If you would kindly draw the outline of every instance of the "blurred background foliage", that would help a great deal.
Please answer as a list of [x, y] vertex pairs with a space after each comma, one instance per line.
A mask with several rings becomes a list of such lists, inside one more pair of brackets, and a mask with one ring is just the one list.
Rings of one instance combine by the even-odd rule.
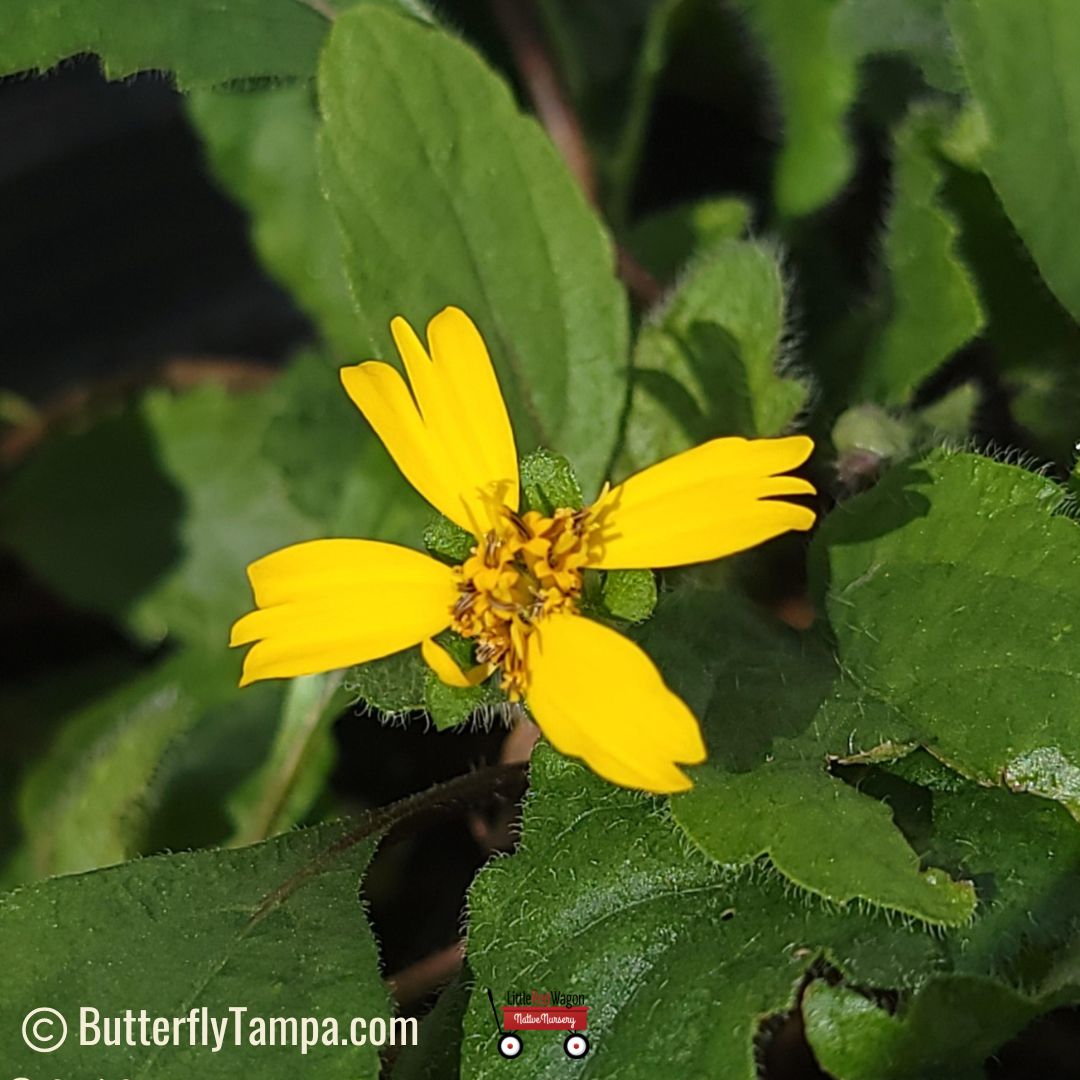
[[[366, 929], [314, 1004], [347, 1001], [357, 966], [370, 1011], [387, 1008], [380, 971], [403, 1009], [429, 1016], [425, 1053], [352, 1062], [353, 1075], [485, 1077], [499, 1069], [480, 987], [540, 979], [602, 997], [595, 1076], [654, 1075], [657, 1060], [718, 1077], [1069, 1076], [1077, 1051], [1078, 781], [1077, 526], [1067, 517], [1080, 410], [1080, 263], [1069, 225], [1080, 217], [1080, 12], [1057, 0], [620, 0], [354, 0], [331, 25], [321, 2], [234, 0], [208, 11], [162, 0], [133, 20], [123, 0], [14, 0], [0, 19], [0, 180], [3, 367], [0, 388], [0, 881], [7, 888], [168, 851], [208, 850], [103, 874], [91, 900], [61, 878], [0, 919], [4, 948], [43, 930], [42, 911], [62, 911], [70, 936], [22, 963], [29, 984], [100, 919], [125, 936], [116, 905], [148, 888], [164, 903], [197, 874], [208, 909], [228, 904], [228, 881], [255, 907], [284, 870], [341, 840], [330, 821], [439, 787], [415, 828], [379, 817], [274, 930], [299, 1003], [314, 977], [302, 958], [350, 934], [355, 884], [382, 829], [397, 829], [363, 879], [380, 958]], [[704, 722], [713, 754], [693, 792], [661, 811], [542, 751], [535, 759], [522, 852], [483, 871], [470, 895], [469, 964], [457, 975], [464, 892], [492, 853], [514, 847], [524, 729], [490, 722], [497, 695], [450, 697], [407, 658], [355, 672], [236, 690], [240, 659], [225, 649], [228, 625], [250, 605], [245, 564], [278, 546], [320, 536], [357, 535], [418, 544], [432, 519], [339, 389], [338, 365], [392, 354], [387, 321], [399, 312], [418, 325], [449, 302], [475, 316], [492, 349], [523, 453], [546, 446], [574, 465], [538, 478], [584, 492], [714, 435], [811, 431], [823, 517], [807, 570], [798, 540], [662, 581], [656, 617], [635, 632]], [[654, 607], [652, 577], [610, 586], [598, 610], [629, 625]], [[568, 882], [605, 930], [559, 920]], [[555, 1040], [534, 1054], [530, 1076], [567, 1074]], [[650, 910], [639, 922], [626, 914], [627, 865]], [[649, 975], [628, 983], [619, 959], [649, 957]], [[178, 900], [209, 958], [220, 943]], [[291, 917], [309, 926], [303, 950], [288, 933]]]

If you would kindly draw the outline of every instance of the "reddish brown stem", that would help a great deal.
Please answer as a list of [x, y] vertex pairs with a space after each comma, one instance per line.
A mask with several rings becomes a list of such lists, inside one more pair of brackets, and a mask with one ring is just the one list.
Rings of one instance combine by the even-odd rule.
[[465, 940], [459, 940], [451, 945], [427, 956], [388, 978], [385, 983], [390, 994], [399, 1007], [406, 1007], [449, 982], [461, 967], [465, 956]]
[[299, 2], [313, 10], [331, 22], [335, 20], [337, 16], [337, 12], [327, 0], [299, 0]]
[[[581, 122], [549, 53], [532, 0], [492, 0], [493, 12], [508, 43], [536, 114], [593, 207], [599, 207], [599, 186], [595, 166]], [[659, 300], [663, 292], [661, 286], [627, 249], [617, 245], [617, 270], [628, 290], [641, 307], [650, 307]]]

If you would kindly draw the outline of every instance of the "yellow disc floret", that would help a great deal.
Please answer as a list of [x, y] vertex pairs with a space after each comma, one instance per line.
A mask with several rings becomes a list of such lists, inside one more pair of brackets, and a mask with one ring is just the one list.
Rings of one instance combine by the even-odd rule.
[[527, 641], [537, 621], [556, 612], [573, 613], [582, 588], [582, 569], [588, 561], [587, 527], [590, 511], [559, 508], [549, 518], [534, 510], [520, 515], [503, 506], [498, 524], [473, 548], [470, 557], [455, 570], [460, 595], [452, 610], [452, 629], [464, 637], [477, 640], [476, 657], [478, 664], [502, 670], [502, 687], [517, 701], [525, 691]]

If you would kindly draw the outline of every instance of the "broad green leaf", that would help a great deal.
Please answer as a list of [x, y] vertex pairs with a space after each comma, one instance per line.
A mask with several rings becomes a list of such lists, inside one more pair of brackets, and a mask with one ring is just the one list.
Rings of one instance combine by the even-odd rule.
[[[481, 873], [470, 891], [468, 955], [477, 983], [465, 1021], [462, 1080], [515, 1075], [521, 1064], [500, 1059], [485, 989], [490, 988], [497, 1001], [509, 991], [539, 987], [586, 995], [589, 1006], [589, 1077], [634, 1080], [659, 1074], [749, 1080], [756, 1075], [752, 1042], [760, 1019], [791, 1006], [804, 973], [822, 953], [865, 985], [904, 985], [921, 966], [933, 964], [940, 948], [931, 936], [883, 920], [843, 914], [793, 898], [769, 873], [739, 877], [690, 851], [658, 801], [614, 788], [541, 746], [534, 754], [520, 850], [514, 857], [493, 862]], [[559, 1033], [524, 1033], [530, 1077], [543, 1080], [567, 1075]]]
[[[764, 851], [795, 882], [839, 902], [858, 897], [936, 922], [962, 922], [972, 905], [970, 889], [929, 868], [951, 866], [929, 852], [918, 865], [874, 801], [842, 791], [825, 772], [829, 761], [895, 759], [920, 744], [963, 776], [1060, 801], [1076, 815], [1080, 807], [1076, 720], [1080, 710], [1073, 672], [1080, 663], [1070, 611], [1071, 568], [1080, 564], [1078, 525], [1057, 513], [1064, 491], [1045, 478], [979, 457], [935, 452], [916, 466], [896, 467], [870, 492], [845, 504], [827, 518], [816, 540], [811, 579], [831, 623], [831, 642], [820, 633], [804, 639], [761, 623], [730, 599], [691, 589], [670, 594], [640, 636], [671, 684], [703, 721], [711, 754], [693, 791], [674, 800], [674, 814], [697, 844], [719, 862], [746, 862]], [[839, 832], [814, 825], [827, 814], [848, 824]], [[1040, 559], [1017, 560], [1019, 549], [1043, 553]]]
[[222, 651], [215, 653], [182, 652], [136, 680], [78, 711], [61, 727], [52, 746], [25, 777], [20, 796], [20, 814], [35, 876], [74, 872], [119, 862], [144, 852], [152, 818], [162, 796], [161, 762], [210, 710], [236, 698], [237, 659]]
[[236, 831], [232, 842], [241, 846], [274, 836], [302, 822], [327, 780], [335, 759], [335, 749], [330, 727], [343, 708], [346, 695], [341, 691], [342, 673], [333, 673], [295, 678], [288, 685], [284, 698], [279, 727], [269, 756], [260, 768], [232, 798], [230, 808]]
[[778, 435], [791, 424], [808, 399], [808, 385], [783, 370], [783, 339], [785, 331], [785, 288], [776, 254], [762, 244], [728, 240], [706, 253], [695, 265], [665, 308], [641, 330], [635, 350], [632, 401], [625, 434], [622, 467], [628, 473], [713, 437], [736, 434], [750, 436]]
[[1073, 61], [1080, 50], [1080, 20], [1072, 0], [1036, 0], [1020, 6], [1009, 0], [951, 0], [948, 11], [970, 86], [985, 115], [991, 138], [981, 160], [1006, 210], [1035, 259], [1048, 285], [1074, 317], [1080, 317], [1080, 269], [1069, 229], [1061, 225], [1080, 216], [1080, 143], [1075, 130], [1080, 110], [1080, 67]]
[[259, 77], [309, 76], [315, 69], [319, 49], [330, 27], [324, 5], [296, 0], [232, 0], [208, 6], [195, 0], [145, 0], [135, 18], [128, 0], [8, 0], [0, 49], [0, 72], [46, 70], [64, 59], [84, 52], [98, 55], [108, 78], [119, 79], [145, 69], [171, 72], [182, 89]]
[[917, 739], [942, 761], [974, 780], [1057, 799], [1080, 815], [1080, 687], [1074, 674], [1080, 667], [1080, 633], [1072, 613], [1080, 599], [1080, 526], [1058, 513], [1065, 491], [1047, 478], [974, 455], [936, 452], [913, 466], [892, 469], [878, 486], [830, 514], [815, 540], [812, 581], [832, 625], [840, 662], [851, 690], [838, 705], [838, 723], [848, 714], [853, 745], [860, 750], [875, 744], [886, 731], [896, 740]]
[[373, 356], [374, 340], [350, 296], [344, 268], [342, 242], [333, 214], [320, 189], [317, 164], [318, 117], [313, 86], [309, 82], [240, 91], [199, 91], [187, 97], [189, 115], [202, 138], [213, 170], [227, 191], [249, 212], [252, 242], [268, 271], [286, 288], [311, 319], [340, 362], [358, 362]]
[[77, 1036], [80, 1006], [91, 1006], [109, 1018], [144, 1009], [150, 1017], [181, 1017], [206, 1007], [210, 1016], [229, 1019], [231, 1006], [249, 1009], [243, 1020], [284, 1016], [335, 1019], [347, 1040], [351, 1017], [390, 1017], [391, 1006], [379, 977], [377, 949], [358, 898], [358, 879], [373, 852], [374, 842], [340, 823], [288, 834], [264, 844], [238, 850], [155, 857], [87, 875], [63, 877], [0, 898], [0, 951], [4, 955], [10, 982], [0, 1000], [0, 1053], [7, 1062], [26, 1062], [27, 1051], [20, 1034], [24, 1013], [46, 1005], [64, 1015], [73, 1034], [49, 1059], [49, 1069], [61, 1075], [136, 1075], [147, 1080], [199, 1076], [228, 1079], [248, 1072], [270, 1080], [306, 1074], [349, 1080], [379, 1076], [378, 1050], [372, 1046], [315, 1046], [302, 1057], [299, 1049], [227, 1044], [217, 1054], [208, 1046], [80, 1046]]
[[610, 242], [548, 140], [532, 119], [521, 116], [506, 85], [465, 45], [442, 32], [388, 12], [362, 7], [338, 17], [321, 64], [319, 98], [325, 119], [321, 147], [322, 177], [345, 238], [347, 272], [367, 325], [377, 329], [382, 359], [395, 356], [387, 327], [392, 316], [404, 313], [418, 328], [447, 304], [459, 305], [477, 322], [492, 354], [522, 453], [543, 444], [569, 457], [587, 493], [599, 487], [611, 458], [626, 389], [627, 313], [624, 294], [614, 275]]
[[650, 215], [636, 222], [627, 235], [627, 245], [638, 260], [661, 282], [671, 281], [693, 257], [700, 255], [724, 241], [741, 239], [749, 227], [752, 215], [751, 206], [742, 199], [734, 197], [717, 197], [677, 205]]
[[883, 260], [890, 277], [891, 311], [880, 337], [867, 358], [859, 386], [863, 394], [884, 405], [906, 404], [917, 386], [982, 329], [984, 317], [977, 289], [957, 250], [959, 227], [940, 195], [945, 176], [935, 148], [942, 121], [936, 111], [915, 112], [898, 130], [894, 144], [894, 198], [884, 237]]
[[844, 38], [837, 34], [834, 25], [839, 0], [738, 0], [760, 42], [775, 74], [778, 104], [785, 133], [774, 182], [774, 196], [778, 211], [785, 217], [798, 217], [812, 212], [831, 200], [847, 182], [853, 170], [854, 154], [848, 138], [846, 114], [855, 99], [857, 57]]
[[[758, 1075], [752, 1045], [761, 1021], [794, 1005], [808, 972], [808, 991], [833, 984], [898, 1001], [900, 1022], [919, 1014], [939, 1028], [970, 1029], [973, 1009], [981, 1008], [979, 1041], [926, 1039], [921, 1076], [961, 1076], [988, 1044], [993, 1051], [1027, 1020], [1074, 993], [1023, 992], [1025, 943], [1001, 932], [1003, 920], [1036, 926], [1051, 914], [1055, 932], [1040, 947], [1068, 952], [1080, 896], [1074, 885], [1080, 832], [1060, 806], [969, 784], [932, 811], [934, 857], [966, 849], [959, 866], [978, 874], [986, 898], [969, 927], [929, 934], [903, 921], [852, 908], [843, 911], [795, 896], [769, 873], [736, 874], [689, 851], [658, 801], [613, 788], [541, 746], [534, 755], [519, 852], [482, 870], [470, 893], [469, 961], [477, 983], [465, 1022], [463, 1080], [513, 1075], [516, 1066], [498, 1057], [486, 988], [499, 1000], [508, 991], [536, 987], [586, 995], [589, 1006], [589, 1077], [708, 1076], [717, 1080], [749, 1080]], [[524, 1033], [531, 1077], [565, 1077], [567, 1073], [558, 1033]], [[919, 1047], [910, 1038], [895, 1062], [876, 1058], [885, 1069], [874, 1080], [888, 1080], [916, 1058]], [[813, 1033], [847, 1053], [844, 1030], [821, 1027]], [[1008, 852], [1019, 840], [1022, 850], [1015, 866]], [[848, 1028], [854, 1045], [864, 1034]]]
[[818, 761], [765, 766], [739, 775], [704, 769], [692, 792], [675, 800], [675, 815], [693, 841], [721, 863], [746, 864], [765, 854], [790, 879], [841, 904], [865, 899], [932, 922], [958, 926], [970, 918], [975, 906], [975, 892], [970, 882], [954, 881], [939, 867], [922, 868], [918, 857], [894, 825], [889, 807], [826, 775]]
[[669, 594], [639, 636], [674, 688], [701, 719], [709, 749], [708, 763], [691, 771], [696, 786], [672, 801], [673, 816], [699, 848], [720, 864], [749, 865], [765, 854], [786, 877], [840, 905], [859, 900], [889, 907], [930, 922], [957, 925], [969, 919], [976, 899], [970, 883], [953, 881], [947, 872], [921, 865], [918, 856], [894, 824], [888, 807], [827, 773], [828, 759], [845, 751], [829, 713], [840, 673], [824, 646], [811, 636], [798, 636], [727, 593], [685, 588]]

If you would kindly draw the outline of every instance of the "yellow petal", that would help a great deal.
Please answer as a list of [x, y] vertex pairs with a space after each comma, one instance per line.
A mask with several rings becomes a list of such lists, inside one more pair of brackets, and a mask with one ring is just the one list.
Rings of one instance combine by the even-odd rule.
[[803, 463], [812, 451], [813, 441], [804, 435], [773, 439], [719, 438], [674, 456], [636, 474], [602, 495], [593, 508], [589, 565], [605, 569], [662, 568], [716, 559], [754, 546], [790, 530], [808, 530], [816, 517], [812, 509], [776, 499], [780, 496], [815, 494], [813, 486], [802, 478], [778, 475]]
[[346, 392], [364, 414], [410, 483], [441, 513], [479, 537], [492, 527], [499, 506], [518, 507], [519, 482], [515, 442], [506, 409], [486, 346], [474, 323], [459, 309], [450, 306], [433, 318], [426, 329], [431, 356], [404, 318], [394, 318], [390, 327], [410, 384], [390, 365], [373, 361], [340, 370]]
[[697, 721], [683, 701], [668, 688], [650, 658], [633, 642], [611, 629], [577, 615], [559, 614], [539, 620], [528, 644], [526, 703], [544, 734], [559, 752], [582, 758], [597, 774], [619, 785], [659, 793], [687, 790], [693, 783], [676, 765], [701, 763], [706, 753]]
[[422, 655], [424, 660], [442, 682], [449, 686], [462, 689], [476, 686], [489, 677], [493, 669], [489, 664], [474, 665], [467, 673], [461, 669], [449, 652], [432, 639], [425, 639], [421, 644]]
[[333, 670], [389, 655], [423, 641], [448, 626], [457, 591], [452, 569], [425, 555], [397, 545], [366, 540], [322, 539], [290, 546], [250, 564], [248, 572], [258, 608], [233, 624], [230, 645], [254, 644], [245, 658], [241, 686], [265, 678], [291, 677]]

